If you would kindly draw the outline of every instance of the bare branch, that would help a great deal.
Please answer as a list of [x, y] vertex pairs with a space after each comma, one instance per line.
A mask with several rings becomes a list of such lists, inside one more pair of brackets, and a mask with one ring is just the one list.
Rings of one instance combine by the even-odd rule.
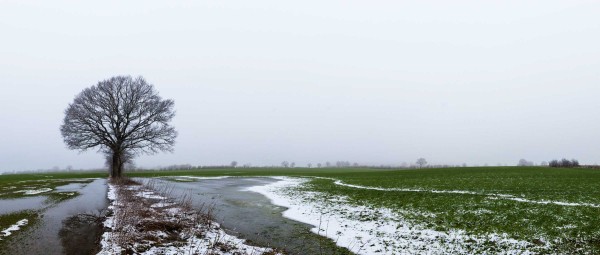
[[172, 151], [177, 133], [174, 128], [169, 124], [175, 115], [173, 100], [163, 100], [149, 83], [142, 77], [133, 78], [129, 76], [116, 76], [83, 90], [65, 110], [65, 116], [61, 131], [63, 138], [69, 149], [79, 150], [83, 151], [94, 148], [106, 153], [111, 162], [112, 173], [114, 177], [119, 177], [123, 164], [131, 161], [135, 154], [152, 154], [162, 151]]

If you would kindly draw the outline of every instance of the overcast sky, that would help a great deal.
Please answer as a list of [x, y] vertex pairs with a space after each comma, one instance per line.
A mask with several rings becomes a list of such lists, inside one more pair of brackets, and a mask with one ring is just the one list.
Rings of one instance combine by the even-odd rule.
[[369, 164], [391, 164], [412, 163], [420, 156], [435, 164], [516, 164], [521, 157], [536, 162], [562, 157], [575, 158], [587, 164], [600, 162], [600, 3], [596, 1], [184, 1], [58, 1], [1, 1], [0, 7], [0, 171], [22, 170], [58, 167], [93, 168], [103, 166], [103, 156], [93, 151], [80, 154], [66, 149], [59, 131], [66, 107], [81, 90], [114, 75], [141, 75], [154, 85], [162, 97], [175, 100], [176, 117], [173, 123], [179, 132], [175, 152], [137, 158], [136, 165], [148, 167], [188, 163], [194, 165], [227, 164], [233, 160], [254, 165], [277, 164], [285, 160], [302, 164], [341, 160]]

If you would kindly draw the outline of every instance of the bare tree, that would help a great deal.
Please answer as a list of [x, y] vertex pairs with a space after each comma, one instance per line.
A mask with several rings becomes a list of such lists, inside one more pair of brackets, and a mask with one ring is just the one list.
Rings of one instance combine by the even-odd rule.
[[350, 165], [351, 165], [349, 161], [337, 161], [336, 163], [336, 167], [340, 168], [345, 167], [350, 167]]
[[236, 168], [236, 167], [238, 164], [238, 162], [236, 161], [232, 161], [230, 164], [230, 165], [232, 168]]
[[309, 163], [307, 164], [308, 168], [312, 168], [312, 163]]
[[416, 164], [420, 167], [418, 168], [423, 168], [426, 164], [427, 166], [427, 162], [425, 158], [421, 158], [417, 159]]
[[518, 163], [518, 166], [533, 166], [534, 164], [533, 162], [529, 161], [528, 161], [525, 159], [520, 159]]
[[281, 163], [282, 167], [287, 168], [289, 167], [289, 162], [288, 161], [284, 161]]
[[571, 161], [565, 158], [563, 158], [560, 162], [561, 166], [564, 167], [568, 168], [573, 167], [573, 165]]
[[574, 159], [572, 159], [571, 162], [571, 166], [574, 167], [580, 167], [580, 164], [578, 160]]
[[173, 100], [163, 100], [151, 84], [147, 83], [143, 77], [138, 77], [134, 79], [130, 76], [116, 76], [83, 90], [65, 110], [65, 118], [60, 129], [64, 140], [69, 149], [84, 151], [91, 149], [96, 149], [105, 154], [110, 170], [110, 176], [114, 178], [121, 177], [124, 164], [132, 161], [134, 156], [141, 154], [154, 154], [160, 151], [172, 151], [177, 133], [169, 123], [175, 115]]
[[580, 167], [580, 165], [579, 161], [575, 159], [569, 160], [565, 158], [561, 159], [563, 160], [551, 160], [548, 165], [551, 167], [572, 168], [570, 167]]
[[290, 165], [291, 168], [294, 168], [296, 164], [295, 162], [292, 162]]
[[317, 165], [318, 168], [321, 168], [322, 166], [321, 162], [320, 164], [319, 162]]

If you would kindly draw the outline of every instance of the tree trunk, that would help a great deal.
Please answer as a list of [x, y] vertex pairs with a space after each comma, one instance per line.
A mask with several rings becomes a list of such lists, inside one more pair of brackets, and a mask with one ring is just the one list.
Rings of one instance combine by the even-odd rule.
[[122, 169], [122, 153], [118, 150], [114, 150], [113, 153], [112, 157], [111, 172], [111, 177], [114, 178], [119, 178], [121, 177]]

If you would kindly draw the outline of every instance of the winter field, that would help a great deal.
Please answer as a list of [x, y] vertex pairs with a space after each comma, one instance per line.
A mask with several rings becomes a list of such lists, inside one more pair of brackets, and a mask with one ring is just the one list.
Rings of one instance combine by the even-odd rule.
[[[142, 180], [157, 180], [172, 187], [229, 187], [243, 181], [249, 182], [234, 188], [236, 198], [244, 199], [244, 194], [251, 194], [253, 198], [262, 196], [274, 207], [266, 214], [306, 224], [314, 236], [328, 237], [323, 241], [300, 233], [296, 238], [336, 245], [344, 248], [329, 250], [321, 254], [596, 254], [600, 251], [600, 171], [591, 169], [562, 169], [535, 167], [465, 168], [396, 170], [290, 168], [214, 169], [208, 170], [131, 172], [128, 176]], [[72, 203], [87, 193], [83, 187], [102, 181], [103, 173], [84, 174], [2, 175], [0, 181], [0, 251], [26, 240], [26, 234], [47, 218], [39, 216], [63, 204]], [[212, 232], [202, 232], [202, 236], [226, 236], [243, 249], [252, 250], [254, 254], [286, 252], [286, 247], [279, 244], [267, 245], [242, 231], [233, 231], [235, 227], [224, 222], [215, 222], [216, 226], [222, 226], [224, 230], [213, 228]], [[167, 198], [172, 192], [166, 192], [164, 187], [155, 196], [147, 191], [136, 193], [144, 195], [149, 208], [164, 208], [164, 212], [181, 210], [169, 207], [172, 201]], [[144, 254], [175, 253], [182, 251], [168, 248], [162, 250], [147, 248]], [[205, 245], [198, 234], [190, 242], [195, 251], [208, 251], [197, 247]], [[115, 195], [107, 196], [106, 187], [101, 195], [105, 200], [114, 202], [105, 204], [115, 209]], [[36, 206], [24, 206], [14, 202], [23, 199], [32, 199]], [[110, 226], [114, 212], [103, 219], [104, 226]], [[209, 191], [195, 192], [193, 196], [208, 196]], [[256, 206], [254, 202], [248, 204], [238, 203], [239, 208]], [[64, 188], [70, 185], [82, 186], [81, 190]], [[9, 205], [13, 210], [1, 209]], [[216, 254], [234, 254], [224, 251]], [[111, 253], [104, 249], [96, 252]], [[263, 203], [259, 207], [269, 207]]]

